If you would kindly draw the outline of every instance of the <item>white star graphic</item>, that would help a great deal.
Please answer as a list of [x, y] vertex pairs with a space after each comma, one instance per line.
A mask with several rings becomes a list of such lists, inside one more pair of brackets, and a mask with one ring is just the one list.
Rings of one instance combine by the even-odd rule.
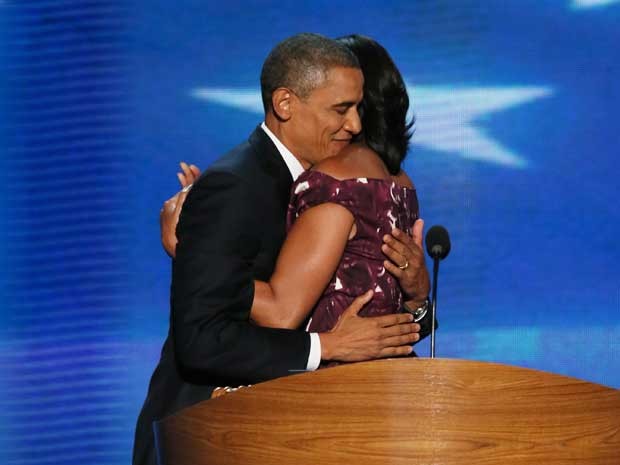
[[571, 7], [574, 9], [584, 9], [600, 7], [608, 6], [614, 3], [618, 3], [620, 0], [572, 0]]
[[[505, 87], [477, 87], [407, 86], [417, 118], [416, 131], [411, 143], [437, 151], [455, 154], [467, 159], [488, 162], [521, 169], [527, 165], [526, 160], [491, 138], [480, 128], [475, 126], [476, 119], [485, 115], [550, 95], [553, 91], [548, 87], [525, 86]], [[263, 114], [263, 108], [259, 91], [251, 88], [234, 89], [230, 88], [197, 88], [192, 93], [193, 97], [254, 113]]]
[[550, 95], [552, 91], [547, 87], [447, 87], [425, 86], [408, 86], [408, 91], [412, 99], [412, 105], [417, 118], [415, 134], [411, 143], [434, 150], [457, 154], [466, 159], [484, 161], [512, 167], [521, 168], [527, 166], [527, 161], [486, 134], [483, 129], [475, 125], [476, 120], [480, 117]]

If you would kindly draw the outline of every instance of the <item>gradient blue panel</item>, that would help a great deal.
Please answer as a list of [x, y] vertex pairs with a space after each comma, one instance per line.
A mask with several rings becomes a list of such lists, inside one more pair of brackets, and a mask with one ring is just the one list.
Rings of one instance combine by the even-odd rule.
[[2, 278], [5, 285], [1, 355], [2, 371], [10, 376], [2, 388], [3, 436], [6, 451], [3, 463], [38, 464], [128, 463], [130, 440], [127, 433], [126, 358], [127, 320], [123, 306], [127, 294], [126, 215], [118, 210], [128, 182], [121, 163], [127, 158], [127, 76], [123, 43], [126, 8], [121, 2], [30, 1], [26, 2], [3, 2], [6, 47], [4, 53], [6, 118], [3, 129], [4, 198], [10, 199], [6, 206], [4, 260], [8, 263]]

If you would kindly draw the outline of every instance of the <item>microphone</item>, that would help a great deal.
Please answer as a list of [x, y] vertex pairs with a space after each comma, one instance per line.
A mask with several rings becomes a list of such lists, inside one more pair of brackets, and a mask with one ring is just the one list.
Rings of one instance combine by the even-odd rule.
[[443, 226], [435, 225], [430, 228], [427, 233], [425, 239], [427, 252], [434, 262], [433, 267], [432, 298], [431, 306], [432, 310], [431, 317], [431, 358], [435, 358], [435, 342], [436, 320], [437, 290], [437, 285], [439, 265], [439, 261], [447, 257], [451, 249], [451, 245], [448, 232]]
[[435, 225], [429, 229], [426, 235], [426, 248], [429, 255], [432, 259], [438, 258], [440, 261], [446, 258], [450, 251], [451, 245], [448, 231], [443, 226]]

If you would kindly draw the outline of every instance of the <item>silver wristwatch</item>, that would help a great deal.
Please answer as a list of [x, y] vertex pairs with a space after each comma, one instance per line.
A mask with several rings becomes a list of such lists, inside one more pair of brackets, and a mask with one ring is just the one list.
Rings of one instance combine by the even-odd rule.
[[426, 315], [430, 307], [430, 300], [427, 298], [420, 307], [416, 309], [412, 309], [405, 304], [403, 304], [403, 307], [407, 312], [412, 314], [416, 323], [423, 319]]

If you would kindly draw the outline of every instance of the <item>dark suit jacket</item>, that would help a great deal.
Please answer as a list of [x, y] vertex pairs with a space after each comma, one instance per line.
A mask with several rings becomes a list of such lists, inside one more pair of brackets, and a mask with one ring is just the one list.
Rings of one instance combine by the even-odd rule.
[[209, 398], [215, 386], [250, 384], [286, 375], [306, 368], [310, 346], [309, 334], [302, 331], [263, 328], [252, 325], [248, 320], [254, 293], [254, 279], [268, 280], [272, 274], [279, 251], [285, 236], [285, 219], [292, 178], [279, 152], [262, 129], [257, 128], [246, 142], [235, 148], [212, 165], [193, 186], [184, 204], [177, 231], [179, 240], [172, 278], [170, 330], [163, 348], [160, 361], [151, 379], [148, 394], [138, 420], [134, 448], [133, 465], [156, 465], [152, 422], [190, 405]]

